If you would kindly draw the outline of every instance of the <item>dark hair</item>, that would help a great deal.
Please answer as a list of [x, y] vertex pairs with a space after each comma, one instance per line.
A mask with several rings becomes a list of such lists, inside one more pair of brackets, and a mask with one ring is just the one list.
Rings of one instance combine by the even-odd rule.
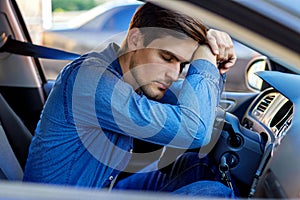
[[[205, 25], [199, 20], [193, 18], [189, 16], [166, 9], [158, 6], [148, 2], [138, 8], [130, 23], [129, 29], [135, 28], [139, 28], [144, 36], [144, 45], [149, 44], [153, 39], [160, 38], [167, 35], [171, 35], [178, 38], [182, 38], [183, 33], [187, 37], [189, 37], [195, 40], [201, 44], [206, 42], [206, 37], [207, 29]], [[153, 31], [149, 34], [141, 28], [151, 28], [149, 27], [155, 28], [160, 28]]]

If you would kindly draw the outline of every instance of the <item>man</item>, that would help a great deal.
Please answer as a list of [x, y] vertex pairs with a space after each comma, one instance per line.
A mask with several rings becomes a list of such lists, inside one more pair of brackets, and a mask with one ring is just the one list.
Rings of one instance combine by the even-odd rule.
[[[116, 178], [126, 167], [132, 154], [132, 139], [136, 138], [156, 144], [184, 149], [198, 148], [210, 142], [212, 128], [221, 91], [220, 87], [224, 80], [224, 73], [236, 62], [231, 40], [227, 34], [212, 30], [206, 35], [206, 27], [200, 22], [191, 18], [156, 6], [150, 3], [145, 3], [135, 14], [131, 22], [127, 36], [120, 48], [113, 43], [101, 52], [93, 52], [85, 55], [66, 66], [60, 74], [46, 103], [39, 122], [31, 145], [28, 159], [25, 170], [24, 181], [28, 181], [101, 188], [110, 187], [117, 189], [132, 189], [166, 191], [185, 193], [196, 186], [201, 188], [205, 182], [198, 181], [206, 178], [201, 166], [192, 172], [203, 171], [192, 179], [188, 176], [180, 176], [187, 181], [179, 188], [176, 182], [171, 180], [174, 176], [174, 169], [169, 173], [163, 174], [153, 167], [155, 163], [149, 167], [148, 173], [141, 173], [141, 180], [148, 181], [146, 185], [137, 183], [133, 186], [127, 185], [137, 181], [134, 175], [122, 180], [118, 179], [115, 185]], [[196, 162], [201, 161], [193, 154], [185, 154], [173, 165], [177, 170], [184, 169], [189, 165], [189, 161]], [[176, 84], [183, 66], [187, 63], [191, 63], [185, 79], [182, 83]], [[217, 182], [209, 182], [214, 187], [228, 196], [233, 195], [228, 188]], [[209, 195], [206, 190], [197, 193], [194, 189], [192, 194]], [[162, 189], [171, 184], [176, 186], [166, 190]], [[212, 53], [210, 48], [218, 52]], [[192, 187], [187, 186], [192, 183]]]

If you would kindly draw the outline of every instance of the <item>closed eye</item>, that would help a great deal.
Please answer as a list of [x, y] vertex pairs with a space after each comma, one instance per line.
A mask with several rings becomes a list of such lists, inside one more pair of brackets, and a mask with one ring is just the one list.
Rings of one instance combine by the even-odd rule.
[[174, 57], [171, 55], [163, 55], [162, 57], [165, 61], [170, 62], [174, 61]]
[[[161, 56], [164, 61], [165, 59], [165, 61], [170, 63], [173, 62], [180, 62], [180, 60], [177, 56], [176, 58], [176, 55], [169, 51], [164, 50], [160, 51], [162, 52]], [[187, 61], [183, 62], [181, 62], [180, 65], [180, 72], [181, 74], [183, 70], [188, 63], [189, 65], [189, 62]]]

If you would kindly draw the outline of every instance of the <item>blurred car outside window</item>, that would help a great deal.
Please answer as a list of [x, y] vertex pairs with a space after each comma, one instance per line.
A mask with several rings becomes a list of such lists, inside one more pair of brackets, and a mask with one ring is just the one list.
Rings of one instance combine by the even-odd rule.
[[134, 13], [137, 7], [137, 5], [128, 5], [130, 6], [126, 6], [114, 8], [101, 15], [98, 16], [92, 20], [80, 27], [81, 30], [92, 31], [118, 31], [116, 32], [126, 31], [130, 22], [130, 20]]

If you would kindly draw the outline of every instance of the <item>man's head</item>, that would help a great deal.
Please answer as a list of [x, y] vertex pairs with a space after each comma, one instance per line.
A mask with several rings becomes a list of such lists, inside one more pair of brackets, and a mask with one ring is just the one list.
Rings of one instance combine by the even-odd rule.
[[150, 3], [146, 3], [137, 10], [131, 21], [127, 36], [121, 48], [121, 52], [125, 54], [119, 59], [124, 75], [124, 79], [133, 86], [136, 91], [141, 91], [150, 98], [154, 99], [158, 99], [162, 98], [166, 90], [173, 82], [177, 80], [184, 64], [191, 61], [193, 53], [196, 49], [198, 45], [206, 42], [206, 28], [204, 24], [197, 20], [185, 15], [181, 14], [162, 8]]
[[[206, 32], [207, 30], [204, 24], [200, 21], [183, 14], [171, 11], [155, 5], [151, 3], [146, 3], [138, 9], [132, 19], [130, 24], [129, 29], [138, 28], [145, 28], [141, 31], [144, 36], [144, 45], [146, 46], [154, 39], [169, 35], [180, 38], [188, 37], [193, 39], [199, 43], [199, 44], [203, 44], [206, 40]], [[152, 32], [148, 33], [146, 28], [150, 28], [148, 27], [154, 28], [152, 27], [159, 28]]]

